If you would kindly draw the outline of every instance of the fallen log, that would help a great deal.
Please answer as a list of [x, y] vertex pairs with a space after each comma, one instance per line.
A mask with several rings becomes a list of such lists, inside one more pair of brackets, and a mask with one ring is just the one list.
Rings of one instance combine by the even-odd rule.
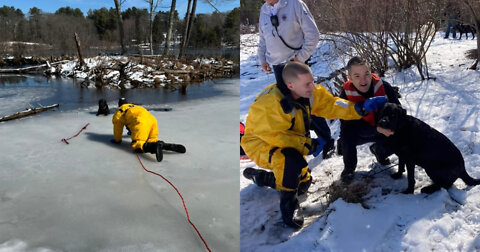
[[55, 104], [48, 106], [44, 106], [37, 108], [30, 108], [24, 111], [18, 112], [12, 115], [7, 116], [0, 118], [0, 122], [16, 119], [21, 118], [26, 116], [43, 112], [54, 108], [59, 107], [59, 104]]
[[[49, 67], [47, 64], [42, 64], [40, 65], [27, 67], [14, 69], [0, 69], [0, 73], [24, 73], [32, 71], [41, 70], [41, 69]], [[64, 61], [53, 62], [55, 63], [50, 63], [51, 66], [55, 65], [68, 62], [70, 60], [62, 60]]]

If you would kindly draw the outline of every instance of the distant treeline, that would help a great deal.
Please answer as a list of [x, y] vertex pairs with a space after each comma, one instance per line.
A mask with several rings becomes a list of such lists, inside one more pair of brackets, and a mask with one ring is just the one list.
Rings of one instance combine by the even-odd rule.
[[[96, 54], [100, 52], [117, 52], [120, 44], [117, 17], [115, 8], [105, 8], [89, 10], [86, 16], [79, 8], [63, 7], [52, 13], [46, 13], [35, 7], [31, 8], [28, 13], [24, 13], [19, 9], [3, 5], [0, 9], [0, 54], [19, 56], [26, 53], [41, 54], [44, 50], [46, 54], [69, 55], [76, 54], [74, 36], [75, 31], [80, 38], [82, 47], [87, 55]], [[192, 48], [215, 48], [229, 46], [239, 47], [239, 23], [240, 9], [236, 8], [228, 12], [215, 12], [211, 14], [199, 14], [195, 15], [188, 46]], [[122, 17], [124, 26], [125, 40], [129, 53], [138, 53], [141, 46], [149, 42], [149, 14], [147, 9], [140, 9], [133, 7], [122, 11]], [[169, 12], [160, 11], [155, 14], [153, 22], [153, 35], [152, 39], [155, 50], [162, 51], [167, 31]], [[179, 19], [178, 11], [175, 11], [172, 38], [172, 43], [180, 43], [186, 21]], [[19, 42], [31, 42], [36, 44]], [[7, 43], [14, 41], [18, 43]]]

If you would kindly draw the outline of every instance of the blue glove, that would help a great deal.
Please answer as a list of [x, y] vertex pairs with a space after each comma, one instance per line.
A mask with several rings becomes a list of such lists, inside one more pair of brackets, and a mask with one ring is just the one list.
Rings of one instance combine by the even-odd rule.
[[355, 106], [355, 107], [357, 111], [360, 115], [364, 116], [371, 112], [380, 108], [388, 101], [386, 97], [382, 96], [375, 96], [377, 97], [372, 97], [367, 99], [363, 104], [358, 102]]
[[320, 138], [316, 138], [312, 139], [312, 147], [309, 154], [311, 154], [315, 157], [316, 157], [321, 153], [326, 142], [325, 141], [323, 138], [319, 137]]

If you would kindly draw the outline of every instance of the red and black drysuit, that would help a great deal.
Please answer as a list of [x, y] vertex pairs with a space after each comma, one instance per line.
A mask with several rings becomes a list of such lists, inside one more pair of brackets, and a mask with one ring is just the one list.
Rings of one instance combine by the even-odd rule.
[[[341, 120], [341, 131], [338, 143], [340, 147], [339, 151], [343, 154], [344, 170], [342, 173], [342, 177], [348, 174], [352, 174], [356, 168], [357, 162], [357, 153], [356, 146], [371, 142], [375, 142], [375, 148], [377, 151], [377, 156], [386, 158], [393, 153], [386, 148], [384, 143], [385, 137], [376, 131], [375, 118], [375, 112], [372, 112], [358, 120], [348, 120], [350, 121]], [[340, 98], [346, 99], [355, 102], [363, 102], [367, 99], [376, 96], [387, 96], [388, 102], [393, 103], [400, 104], [400, 103], [392, 87], [388, 82], [384, 81], [376, 74], [372, 74], [372, 82], [369, 89], [365, 94], [356, 89], [352, 82], [348, 81], [343, 84], [343, 89], [340, 94]]]

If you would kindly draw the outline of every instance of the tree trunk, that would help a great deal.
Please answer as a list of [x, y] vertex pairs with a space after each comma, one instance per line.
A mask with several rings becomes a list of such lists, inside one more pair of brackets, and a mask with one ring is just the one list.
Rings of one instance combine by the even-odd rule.
[[124, 36], [123, 21], [121, 13], [121, 4], [120, 6], [119, 0], [114, 0], [117, 15], [117, 19], [120, 36], [121, 52], [122, 56], [123, 55], [127, 52], [126, 51], [124, 40]]
[[[476, 70], [479, 62], [480, 62], [480, 39], [478, 37], [478, 32], [477, 35], [477, 58], [475, 62], [469, 69], [474, 70]], [[479, 31], [480, 29], [480, 17], [475, 17], [476, 30]]]
[[[480, 14], [479, 7], [480, 9], [480, 4], [476, 3], [476, 6], [475, 3], [477, 1], [473, 1], [474, 3], [471, 2], [467, 0], [463, 0], [463, 1], [467, 6], [470, 11], [470, 13], [474, 19], [476, 21], [474, 21], [476, 28], [477, 32], [479, 31], [480, 27]], [[477, 58], [475, 62], [469, 69], [474, 70], [476, 70], [477, 66], [480, 61], [480, 41], [477, 35]]]
[[[40, 64], [42, 65], [33, 66], [22, 68], [13, 69], [11, 68], [4, 69], [0, 69], [0, 73], [27, 73], [33, 71], [38, 71], [47, 67], [49, 66], [46, 64]], [[51, 66], [65, 63], [69, 61], [70, 60], [64, 60], [62, 61], [50, 63]]]
[[7, 116], [0, 118], [0, 122], [16, 119], [24, 117], [30, 115], [35, 114], [49, 110], [54, 108], [59, 107], [59, 104], [56, 104], [52, 105], [43, 107], [35, 108], [30, 108], [24, 111], [18, 112], [12, 115]]
[[168, 55], [169, 50], [169, 46], [172, 32], [173, 28], [174, 16], [176, 1], [177, 0], [172, 0], [172, 2], [169, 17], [168, 27], [167, 36], [165, 42], [165, 46], [164, 50], [163, 55]]
[[152, 25], [153, 23], [152, 19], [153, 17], [153, 12], [151, 7], [150, 9], [150, 55], [153, 55], [153, 29]]
[[182, 39], [182, 42], [180, 50], [178, 57], [179, 58], [183, 57], [184, 52], [186, 45], [188, 34], [188, 26], [190, 22], [190, 17], [191, 19], [190, 12], [191, 0], [188, 0], [187, 13], [185, 17], [185, 24], [184, 35]]
[[78, 54], [80, 66], [84, 66], [85, 64], [85, 62], [84, 62], [81, 50], [80, 44], [80, 40], [77, 33], [75, 31], [74, 36], [75, 40]]
[[187, 35], [186, 44], [188, 44], [188, 41], [190, 37], [191, 31], [193, 24], [193, 22], [195, 18], [195, 14], [197, 2], [197, 0], [193, 0], [192, 9], [190, 16], [190, 18], [188, 28]]
[[155, 0], [151, 0], [150, 3], [150, 10], [149, 27], [149, 35], [150, 45], [149, 47], [150, 51], [150, 55], [153, 55], [153, 25], [152, 27], [153, 21], [153, 15], [154, 11], [153, 2]]

